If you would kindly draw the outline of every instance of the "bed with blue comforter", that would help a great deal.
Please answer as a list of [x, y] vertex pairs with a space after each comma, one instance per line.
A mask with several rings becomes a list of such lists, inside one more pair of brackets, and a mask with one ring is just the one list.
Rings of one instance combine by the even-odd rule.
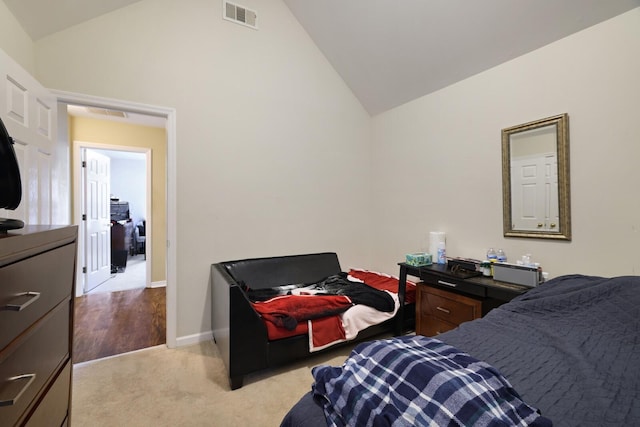
[[553, 279], [491, 311], [481, 319], [468, 322], [435, 338], [407, 336], [359, 344], [341, 367], [320, 366], [313, 368], [313, 386], [285, 417], [281, 427], [474, 425], [509, 426], [640, 426], [640, 276], [628, 276], [609, 278], [579, 275], [568, 275]]

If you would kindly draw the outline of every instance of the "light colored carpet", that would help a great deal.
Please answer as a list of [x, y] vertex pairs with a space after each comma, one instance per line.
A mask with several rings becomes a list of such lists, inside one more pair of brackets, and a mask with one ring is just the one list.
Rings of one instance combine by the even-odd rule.
[[253, 426], [265, 427], [278, 426], [286, 413], [310, 388], [312, 383], [311, 368], [322, 363], [340, 367], [354, 346], [348, 345], [285, 367], [246, 377], [243, 388], [230, 391], [226, 370], [213, 340], [192, 346], [170, 349], [160, 346], [114, 357], [80, 364], [74, 366], [71, 425], [75, 427], [92, 426], [230, 426], [234, 427]]
[[142, 254], [129, 256], [126, 267], [123, 271], [116, 273], [111, 273], [110, 278], [93, 289], [88, 294], [119, 291], [142, 288], [146, 287], [146, 257]]

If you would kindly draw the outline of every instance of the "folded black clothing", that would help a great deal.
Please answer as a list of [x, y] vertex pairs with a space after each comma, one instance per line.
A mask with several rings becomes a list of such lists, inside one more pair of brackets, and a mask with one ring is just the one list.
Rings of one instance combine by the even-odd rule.
[[291, 292], [302, 293], [312, 293], [326, 295], [341, 295], [349, 297], [353, 304], [360, 304], [369, 306], [383, 312], [393, 312], [395, 309], [395, 303], [393, 298], [388, 292], [376, 289], [364, 283], [351, 281], [347, 279], [347, 273], [343, 272], [342, 273], [330, 276], [318, 282], [307, 284], [292, 284], [275, 287], [260, 289], [254, 289], [244, 286], [244, 290], [251, 301], [265, 301], [277, 296], [293, 294]]
[[343, 295], [349, 297], [354, 304], [360, 304], [369, 306], [383, 312], [392, 312], [396, 309], [394, 300], [388, 292], [376, 289], [362, 282], [355, 282], [347, 279], [347, 273], [342, 273], [330, 276], [320, 282], [311, 285], [303, 288], [306, 290], [329, 295]]

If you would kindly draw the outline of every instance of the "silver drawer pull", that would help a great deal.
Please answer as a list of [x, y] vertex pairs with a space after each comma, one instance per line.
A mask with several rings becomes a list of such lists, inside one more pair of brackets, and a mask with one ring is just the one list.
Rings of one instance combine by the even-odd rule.
[[0, 407], [7, 406], [11, 406], [15, 404], [18, 400], [34, 381], [36, 377], [36, 374], [24, 374], [8, 378], [7, 380], [12, 382], [22, 380], [29, 379], [25, 384], [13, 398], [4, 400], [0, 400]]
[[31, 297], [27, 301], [22, 304], [6, 304], [1, 310], [14, 311], [20, 311], [22, 310], [37, 300], [41, 296], [40, 292], [25, 292], [20, 294], [16, 295], [16, 297]]
[[443, 312], [447, 314], [450, 314], [451, 313], [450, 310], [447, 309], [439, 306], [437, 306], [436, 309]]
[[439, 284], [451, 287], [457, 287], [457, 284], [448, 282], [442, 280], [438, 280], [438, 284]]

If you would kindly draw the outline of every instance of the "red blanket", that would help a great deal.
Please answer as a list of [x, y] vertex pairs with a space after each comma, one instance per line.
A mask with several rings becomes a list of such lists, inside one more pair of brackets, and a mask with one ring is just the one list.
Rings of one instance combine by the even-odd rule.
[[[288, 295], [274, 298], [267, 301], [253, 303], [254, 308], [264, 319], [270, 341], [309, 333], [310, 348], [318, 350], [327, 347], [337, 342], [346, 340], [346, 335], [340, 317], [337, 313], [341, 313], [350, 307], [351, 303], [346, 296], [305, 296]], [[351, 269], [349, 275], [364, 282], [368, 285], [380, 290], [387, 290], [394, 293], [398, 293], [398, 278], [380, 273], [365, 270]], [[407, 304], [415, 301], [415, 283], [407, 281], [405, 300]], [[335, 314], [318, 317], [318, 312], [336, 310]], [[321, 307], [325, 302], [329, 302], [329, 306]], [[289, 324], [291, 329], [287, 328], [284, 324]], [[296, 313], [290, 311], [291, 307]]]
[[272, 323], [279, 327], [284, 328], [290, 331], [295, 330], [300, 321], [311, 320], [339, 314], [347, 310], [352, 304], [351, 300], [345, 296], [333, 295], [286, 295], [273, 298], [266, 301], [253, 303], [254, 308], [262, 316], [264, 320]]

